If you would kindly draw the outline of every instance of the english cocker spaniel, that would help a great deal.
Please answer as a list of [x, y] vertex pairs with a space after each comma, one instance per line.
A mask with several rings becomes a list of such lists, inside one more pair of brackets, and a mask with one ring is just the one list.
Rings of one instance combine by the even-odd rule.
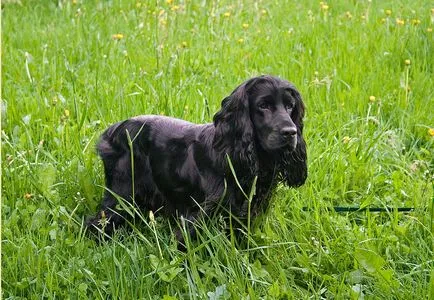
[[[295, 187], [302, 185], [307, 178], [307, 165], [306, 146], [302, 135], [303, 127], [304, 106], [300, 94], [292, 84], [276, 77], [265, 75], [248, 80], [240, 85], [227, 97], [222, 101], [221, 110], [214, 115], [213, 123], [205, 124], [195, 124], [182, 120], [169, 117], [152, 115], [142, 115], [114, 124], [103, 133], [97, 148], [103, 162], [107, 187], [99, 214], [86, 222], [90, 229], [102, 231], [109, 234], [126, 220], [126, 213], [117, 206], [119, 197], [143, 209], [162, 212], [167, 216], [181, 217], [193, 223], [200, 218], [219, 212], [225, 211], [240, 219], [246, 219], [249, 209], [248, 195], [256, 179], [256, 189], [250, 205], [251, 218], [266, 210], [273, 190], [280, 181], [288, 186]], [[180, 231], [175, 234], [181, 245], [184, 241]], [[195, 235], [195, 226], [189, 226], [190, 235]]]

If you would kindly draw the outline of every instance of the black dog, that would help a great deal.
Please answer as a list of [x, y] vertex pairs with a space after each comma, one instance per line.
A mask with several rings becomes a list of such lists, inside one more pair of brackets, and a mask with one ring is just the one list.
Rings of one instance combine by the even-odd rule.
[[[139, 206], [143, 209], [163, 212], [167, 215], [177, 217], [183, 216], [186, 220], [194, 222], [199, 218], [213, 214], [220, 206], [240, 219], [246, 219], [248, 212], [248, 200], [245, 194], [249, 193], [256, 177], [256, 192], [250, 205], [251, 218], [266, 210], [271, 194], [279, 181], [293, 187], [302, 185], [307, 178], [306, 147], [302, 134], [303, 126], [304, 107], [300, 94], [291, 83], [272, 76], [260, 76], [244, 82], [223, 100], [221, 110], [214, 115], [213, 123], [199, 125], [169, 117], [149, 115], [138, 116], [115, 124], [104, 132], [97, 148], [103, 161], [107, 188], [100, 211], [97, 216], [87, 221], [91, 229], [98, 228], [109, 234], [125, 220], [124, 212], [116, 209], [117, 201], [116, 195]], [[183, 243], [181, 231], [177, 235], [178, 240]], [[232, 164], [235, 176], [229, 166], [229, 159]], [[188, 230], [194, 235], [194, 225]]]

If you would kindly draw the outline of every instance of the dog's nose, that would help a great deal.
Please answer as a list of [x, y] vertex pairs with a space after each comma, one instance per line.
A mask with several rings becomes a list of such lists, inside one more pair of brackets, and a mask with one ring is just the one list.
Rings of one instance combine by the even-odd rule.
[[297, 129], [294, 127], [285, 127], [283, 128], [282, 128], [280, 132], [283, 137], [288, 138], [289, 138], [297, 133]]

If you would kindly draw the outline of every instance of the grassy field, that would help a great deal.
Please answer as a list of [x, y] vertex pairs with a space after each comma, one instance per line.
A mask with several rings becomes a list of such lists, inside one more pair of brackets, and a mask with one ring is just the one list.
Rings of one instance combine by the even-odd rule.
[[[190, 299], [427, 299], [434, 296], [433, 222], [434, 116], [434, 8], [426, 1], [284, 1], [176, 1], [79, 0], [13, 1], [2, 1], [2, 271], [2, 298], [7, 299]], [[265, 73], [280, 76], [293, 82], [301, 92], [306, 103], [305, 136], [308, 144], [309, 174], [307, 183], [299, 189], [278, 188], [270, 212], [245, 235], [246, 244], [239, 245], [226, 235], [222, 221], [218, 219], [203, 225], [198, 240], [191, 243], [186, 254], [177, 251], [169, 221], [162, 219], [150, 220], [146, 214], [142, 222], [118, 232], [113, 239], [99, 244], [85, 235], [82, 220], [96, 211], [103, 192], [102, 165], [95, 152], [95, 144], [103, 129], [112, 123], [139, 114], [163, 114], [198, 122], [210, 122], [222, 99], [247, 78]], [[411, 213], [387, 212], [335, 213], [332, 206], [377, 207], [415, 207]]]

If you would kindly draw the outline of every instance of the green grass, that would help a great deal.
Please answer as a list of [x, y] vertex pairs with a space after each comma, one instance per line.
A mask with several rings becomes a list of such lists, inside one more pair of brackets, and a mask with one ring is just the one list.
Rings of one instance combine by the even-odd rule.
[[[2, 296], [6, 299], [28, 298], [153, 299], [304, 299], [308, 298], [363, 299], [428, 299], [434, 295], [433, 224], [433, 139], [428, 130], [433, 127], [434, 87], [433, 12], [427, 1], [332, 1], [327, 8], [318, 1], [172, 1], [110, 1], [2, 1]], [[269, 213], [253, 225], [244, 245], [238, 245], [225, 234], [223, 220], [217, 219], [203, 225], [198, 240], [190, 242], [188, 254], [178, 253], [169, 223], [166, 219], [145, 220], [120, 231], [113, 240], [98, 244], [83, 233], [82, 220], [95, 212], [103, 192], [102, 166], [94, 150], [99, 135], [109, 124], [139, 114], [164, 114], [198, 122], [210, 122], [224, 97], [245, 79], [264, 73], [274, 74], [294, 82], [303, 95], [307, 108], [305, 136], [308, 144], [309, 176], [307, 183], [299, 189], [278, 188]], [[336, 206], [416, 207], [412, 213], [359, 213], [339, 214], [326, 209]]]

